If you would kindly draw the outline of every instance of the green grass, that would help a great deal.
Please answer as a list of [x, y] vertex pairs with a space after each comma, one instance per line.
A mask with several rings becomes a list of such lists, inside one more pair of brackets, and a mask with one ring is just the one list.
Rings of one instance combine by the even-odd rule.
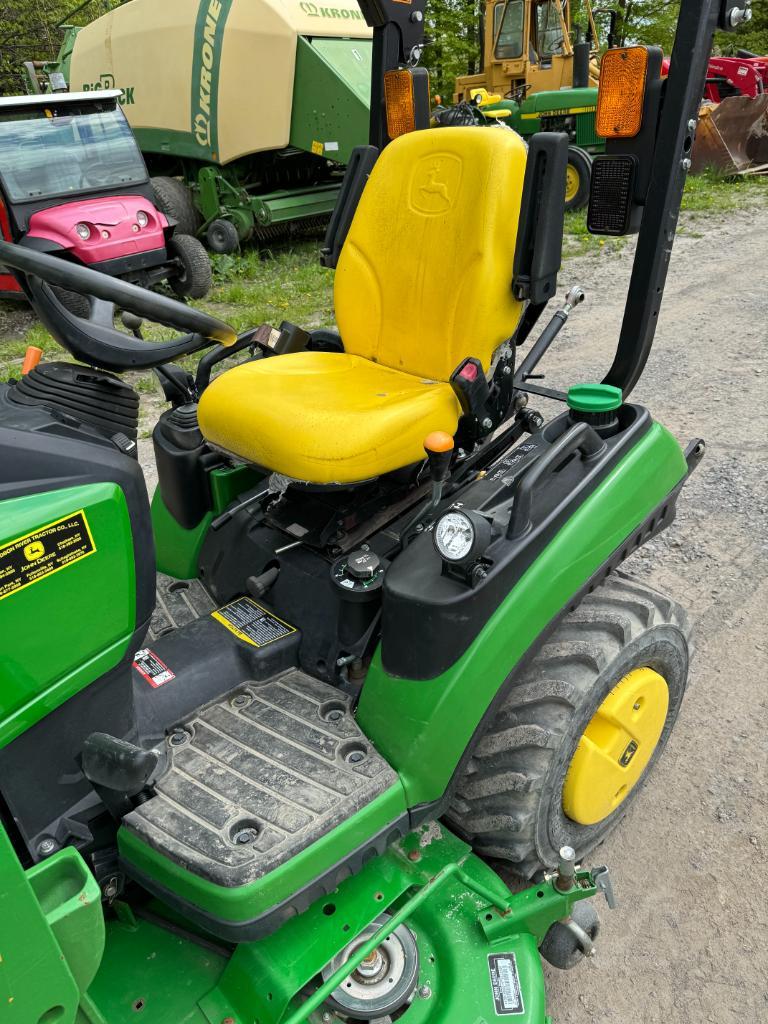
[[709, 171], [688, 178], [681, 208], [684, 213], [695, 214], [720, 214], [758, 204], [768, 204], [768, 176], [750, 176], [730, 178]]
[[[253, 247], [238, 255], [213, 257], [214, 289], [200, 307], [233, 325], [238, 332], [264, 322], [277, 326], [286, 318], [309, 329], [333, 325], [332, 290], [333, 273], [319, 266], [316, 241], [305, 241], [260, 252]], [[680, 230], [695, 238], [705, 218], [768, 202], [768, 177], [728, 179], [712, 173], [688, 178], [682, 209], [688, 216]], [[566, 215], [564, 249], [565, 259], [592, 254], [597, 259], [608, 259], [628, 242], [626, 238], [600, 238], [587, 233], [584, 211]], [[62, 358], [61, 349], [38, 324], [28, 330], [23, 340], [0, 340], [0, 381], [18, 374], [26, 347], [31, 344], [43, 348], [45, 359]], [[132, 383], [143, 393], [152, 394], [159, 390], [152, 374], [130, 375]], [[149, 339], [157, 340], [174, 335], [166, 329], [149, 325], [145, 333]], [[11, 312], [13, 307], [2, 303], [0, 312]], [[184, 361], [190, 369], [196, 362], [196, 356]]]
[[566, 213], [563, 253], [565, 258], [581, 256], [590, 253], [598, 257], [616, 252], [626, 244], [627, 237], [602, 237], [593, 235], [588, 232], [587, 227], [585, 210]]

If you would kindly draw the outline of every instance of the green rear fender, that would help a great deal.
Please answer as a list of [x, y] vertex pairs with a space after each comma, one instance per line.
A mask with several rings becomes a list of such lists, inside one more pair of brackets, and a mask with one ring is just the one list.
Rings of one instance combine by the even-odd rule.
[[384, 670], [379, 648], [368, 671], [358, 710], [358, 723], [393, 767], [400, 773], [410, 808], [440, 800], [493, 699], [527, 651], [613, 553], [619, 550], [640, 524], [663, 502], [687, 474], [687, 464], [678, 442], [663, 426], [655, 423], [561, 529], [508, 594], [463, 656], [441, 675], [433, 679], [416, 681], [393, 677]]
[[0, 636], [3, 640], [0, 661], [0, 748], [118, 664], [128, 651], [136, 626], [136, 575], [131, 521], [124, 494], [117, 484], [104, 482], [21, 496], [0, 502]]

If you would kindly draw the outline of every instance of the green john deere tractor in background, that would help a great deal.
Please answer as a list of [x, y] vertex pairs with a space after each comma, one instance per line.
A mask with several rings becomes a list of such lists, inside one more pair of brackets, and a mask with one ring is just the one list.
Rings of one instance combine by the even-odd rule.
[[128, 0], [84, 27], [67, 26], [57, 60], [26, 66], [30, 89], [39, 90], [63, 85], [79, 92], [118, 87], [123, 90], [123, 108], [150, 169], [159, 207], [188, 234], [199, 234], [214, 252], [232, 252], [246, 239], [267, 242], [298, 230], [316, 232], [333, 211], [348, 156], [367, 135], [371, 70], [371, 32], [355, 0], [336, 0], [329, 6], [295, 0], [200, 0], [194, 4], [184, 0]]
[[[647, 409], [628, 400], [652, 347], [711, 39], [743, 12], [743, 0], [683, 0], [669, 79], [654, 48], [619, 49], [603, 71], [597, 117], [608, 143], [593, 169], [588, 225], [597, 233], [640, 232], [615, 358], [603, 383], [575, 384], [566, 395], [531, 382], [531, 374], [584, 294], [577, 286], [518, 360], [555, 291], [561, 253], [568, 138], [544, 132], [525, 145], [513, 131], [430, 130], [427, 79], [418, 67], [425, 4], [380, 0], [362, 5], [374, 33], [370, 145], [354, 151], [323, 249], [323, 263], [334, 268], [337, 331], [263, 325], [237, 336], [227, 324], [161, 295], [23, 247], [0, 242], [0, 258], [15, 274], [45, 325], [79, 362], [42, 364], [0, 390], [0, 994], [3, 1024], [289, 1024], [368, 1020], [447, 1024], [512, 1017], [535, 1024], [548, 1022], [540, 956], [565, 969], [592, 951], [598, 920], [587, 898], [612, 891], [606, 868], [581, 866], [635, 800], [674, 727], [688, 676], [689, 630], [681, 607], [619, 571], [623, 559], [671, 523], [680, 490], [704, 451], [700, 440], [683, 449]], [[138, 396], [120, 373], [156, 368], [170, 401], [153, 434], [159, 484], [150, 506], [136, 454]], [[174, 339], [152, 343], [112, 327], [112, 306], [177, 329]], [[57, 286], [90, 296], [88, 319], [62, 306]], [[564, 405], [547, 423], [528, 401], [542, 393]], [[531, 884], [512, 892], [487, 863], [491, 859]], [[173, 361], [205, 349], [193, 376]], [[213, 377], [219, 363], [238, 351], [250, 357]]]

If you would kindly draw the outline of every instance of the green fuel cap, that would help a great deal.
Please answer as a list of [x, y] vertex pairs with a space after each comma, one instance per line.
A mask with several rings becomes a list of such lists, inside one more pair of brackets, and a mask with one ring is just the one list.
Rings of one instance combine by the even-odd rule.
[[596, 383], [585, 383], [572, 386], [569, 390], [567, 396], [567, 403], [570, 409], [576, 412], [587, 414], [598, 414], [611, 412], [621, 408], [623, 397], [621, 389], [611, 385]]

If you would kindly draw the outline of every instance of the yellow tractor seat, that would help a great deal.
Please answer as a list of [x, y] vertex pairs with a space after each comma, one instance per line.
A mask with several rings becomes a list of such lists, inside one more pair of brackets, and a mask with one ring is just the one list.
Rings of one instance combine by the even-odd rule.
[[526, 144], [512, 131], [460, 127], [414, 132], [391, 143], [379, 157], [361, 198], [339, 259], [334, 285], [335, 313], [345, 353], [302, 352], [245, 363], [222, 374], [204, 391], [199, 404], [199, 423], [206, 440], [242, 459], [293, 478], [317, 484], [360, 482], [423, 459], [422, 439], [435, 429], [455, 434], [461, 409], [448, 380], [466, 357], [478, 358], [488, 373], [496, 351], [513, 334], [523, 309], [512, 293], [513, 264], [526, 160]]
[[200, 425], [205, 436], [221, 448], [262, 467], [273, 469], [294, 479], [321, 484], [360, 482], [424, 459], [423, 438], [432, 430], [456, 431], [460, 407], [450, 384], [423, 379], [347, 353], [301, 352], [244, 364], [226, 373], [204, 393], [200, 408]]

